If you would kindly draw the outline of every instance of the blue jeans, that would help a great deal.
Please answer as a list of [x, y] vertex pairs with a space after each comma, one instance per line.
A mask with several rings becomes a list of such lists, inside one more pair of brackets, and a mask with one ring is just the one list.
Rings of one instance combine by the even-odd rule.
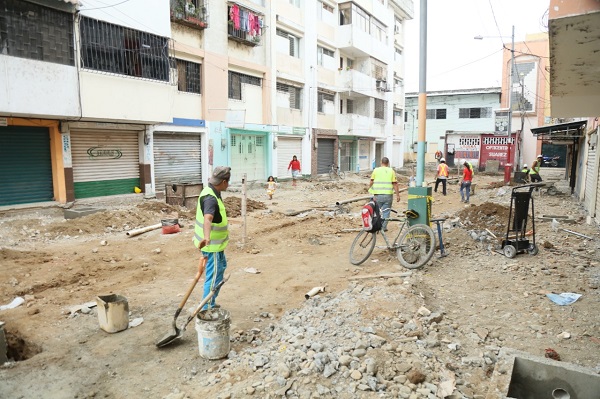
[[[470, 197], [470, 193], [471, 181], [463, 181], [460, 186], [460, 190], [461, 200], [465, 201], [465, 195], [466, 197], [466, 201], [468, 202]], [[465, 190], [465, 193], [463, 193], [463, 190]]]
[[[227, 263], [224, 251], [219, 252], [201, 252], [207, 257], [205, 277], [203, 299], [209, 294], [213, 287], [220, 283], [223, 280], [224, 272], [227, 266]], [[215, 293], [209, 302], [203, 306], [202, 310], [212, 309], [215, 305], [215, 302], [220, 290], [219, 288]]]
[[[382, 216], [385, 220], [385, 218], [389, 218], [390, 214], [390, 210], [392, 206], [393, 200], [393, 194], [375, 194], [374, 196], [382, 212]], [[387, 221], [384, 221], [382, 228], [384, 231], [387, 227]]]

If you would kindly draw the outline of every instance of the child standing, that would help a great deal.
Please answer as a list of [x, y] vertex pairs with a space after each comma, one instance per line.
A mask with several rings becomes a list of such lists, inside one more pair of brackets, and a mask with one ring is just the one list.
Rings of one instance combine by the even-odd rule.
[[276, 183], [273, 176], [269, 176], [267, 184], [267, 194], [272, 201], [272, 198], [276, 188]]

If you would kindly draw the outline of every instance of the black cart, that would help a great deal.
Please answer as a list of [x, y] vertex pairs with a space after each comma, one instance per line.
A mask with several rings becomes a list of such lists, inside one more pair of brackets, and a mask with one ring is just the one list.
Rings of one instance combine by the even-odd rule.
[[[531, 255], [536, 255], [538, 251], [535, 240], [534, 200], [532, 193], [534, 189], [538, 189], [544, 184], [540, 183], [533, 183], [512, 188], [511, 203], [509, 217], [506, 235], [502, 242], [500, 254], [502, 253], [509, 258], [513, 258], [518, 254], [527, 252]], [[527, 233], [527, 222], [529, 217], [531, 217], [532, 230], [530, 234]], [[529, 210], [531, 204], [531, 214]], [[531, 234], [531, 239], [527, 238]]]

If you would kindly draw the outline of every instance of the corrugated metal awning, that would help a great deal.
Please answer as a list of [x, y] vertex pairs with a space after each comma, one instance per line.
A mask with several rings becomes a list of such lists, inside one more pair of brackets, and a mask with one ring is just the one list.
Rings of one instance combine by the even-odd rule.
[[76, 6], [80, 5], [80, 1], [78, 0], [58, 0], [56, 1], [61, 1], [63, 2], [72, 4]]
[[531, 131], [534, 136], [537, 136], [538, 140], [543, 139], [551, 139], [556, 140], [573, 139], [583, 137], [585, 133], [584, 131], [587, 121], [578, 121], [574, 122], [568, 122], [559, 124], [544, 126], [536, 128], [532, 128]]

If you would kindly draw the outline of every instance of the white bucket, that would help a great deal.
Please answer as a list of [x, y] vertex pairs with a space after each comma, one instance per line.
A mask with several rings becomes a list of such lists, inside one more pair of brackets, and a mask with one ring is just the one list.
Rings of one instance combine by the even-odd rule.
[[229, 336], [230, 322], [230, 314], [226, 309], [219, 308], [209, 311], [214, 315], [219, 315], [215, 320], [203, 320], [196, 316], [196, 330], [198, 334], [199, 352], [201, 357], [211, 360], [221, 359], [226, 357], [230, 350], [230, 340]]
[[115, 294], [99, 296], [96, 299], [98, 314], [98, 318], [101, 329], [109, 333], [115, 333], [127, 329], [129, 324], [129, 308], [127, 299], [123, 296]]

